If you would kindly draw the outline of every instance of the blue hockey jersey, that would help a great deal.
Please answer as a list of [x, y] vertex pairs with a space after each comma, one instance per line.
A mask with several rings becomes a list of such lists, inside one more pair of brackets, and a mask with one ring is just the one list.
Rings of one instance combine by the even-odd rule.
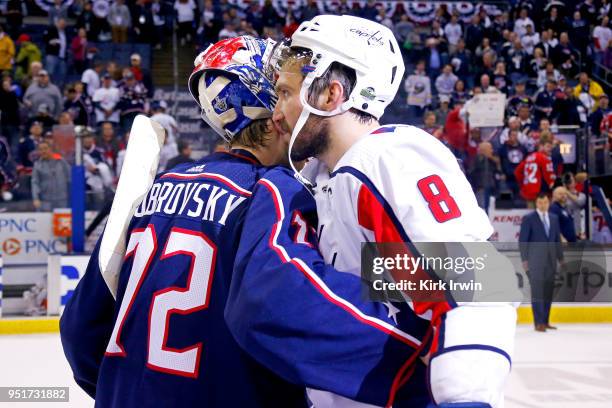
[[[63, 348], [79, 385], [95, 399], [98, 407], [307, 407], [304, 386], [326, 390], [361, 401], [382, 405], [397, 400], [413, 401], [411, 406], [425, 406], [428, 400], [423, 366], [417, 364], [417, 380], [400, 390], [406, 362], [418, 359], [429, 325], [417, 319], [395, 322], [385, 305], [363, 301], [360, 280], [356, 276], [340, 273], [325, 265], [315, 246], [317, 240], [311, 227], [317, 207], [308, 192], [285, 168], [265, 168], [247, 151], [214, 154], [195, 163], [185, 164], [158, 176], [130, 223], [126, 256], [119, 278], [118, 298], [114, 301], [98, 269], [96, 247], [86, 272], [65, 309], [60, 324]], [[397, 328], [410, 327], [410, 334]]]

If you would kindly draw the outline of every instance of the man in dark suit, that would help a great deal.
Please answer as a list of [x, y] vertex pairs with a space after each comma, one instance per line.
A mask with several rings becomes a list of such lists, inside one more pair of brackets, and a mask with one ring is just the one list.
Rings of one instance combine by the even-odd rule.
[[532, 301], [532, 306], [536, 331], [543, 332], [547, 329], [557, 329], [549, 324], [550, 307], [552, 302], [554, 285], [554, 277], [556, 270], [557, 262], [562, 263], [563, 255], [560, 240], [560, 229], [558, 217], [548, 212], [550, 204], [547, 194], [540, 193], [536, 200], [536, 211], [527, 215], [523, 219], [520, 230], [519, 245], [523, 266], [528, 275], [531, 287]]

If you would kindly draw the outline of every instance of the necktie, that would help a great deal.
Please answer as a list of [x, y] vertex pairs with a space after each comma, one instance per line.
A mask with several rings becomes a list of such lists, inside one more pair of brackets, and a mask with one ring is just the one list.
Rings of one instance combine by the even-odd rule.
[[542, 218], [543, 223], [545, 231], [547, 238], [549, 235], [549, 230], [550, 228], [548, 218], [546, 214], [544, 214]]

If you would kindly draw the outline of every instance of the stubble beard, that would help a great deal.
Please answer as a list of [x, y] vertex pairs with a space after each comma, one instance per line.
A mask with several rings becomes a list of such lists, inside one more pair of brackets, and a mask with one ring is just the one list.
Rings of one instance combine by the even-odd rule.
[[317, 157], [326, 152], [329, 147], [329, 123], [328, 119], [311, 114], [295, 140], [291, 152], [291, 159], [294, 161], [301, 161], [313, 157]]

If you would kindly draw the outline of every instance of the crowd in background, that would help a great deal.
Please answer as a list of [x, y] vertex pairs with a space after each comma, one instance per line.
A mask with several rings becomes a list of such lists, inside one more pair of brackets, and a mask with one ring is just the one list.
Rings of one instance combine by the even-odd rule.
[[[34, 43], [27, 34], [19, 33], [25, 11], [22, 1], [8, 1], [5, 27], [0, 29], [0, 68], [3, 77], [0, 92], [1, 130], [7, 154], [13, 158], [14, 168], [5, 165], [0, 171], [3, 182], [3, 199], [10, 199], [19, 174], [32, 174], [31, 194], [35, 208], [58, 204], [44, 199], [43, 174], [65, 172], [65, 166], [46, 163], [63, 160], [53, 148], [50, 132], [54, 125], [82, 125], [89, 190], [100, 193], [111, 190], [119, 171], [131, 121], [138, 113], [150, 114], [162, 121], [170, 136], [161, 164], [189, 157], [189, 143], [179, 140], [178, 129], [163, 101], [152, 101], [153, 83], [150, 72], [142, 67], [141, 57], [135, 53], [123, 67], [116, 62], [97, 59], [97, 42], [137, 42], [150, 44], [153, 49], [161, 49], [164, 37], [175, 23], [180, 46], [195, 53], [220, 39], [246, 34], [278, 39], [291, 36], [301, 22], [322, 13], [349, 14], [377, 21], [391, 29], [396, 35], [406, 62], [407, 71], [403, 88], [393, 108], [402, 113], [402, 122], [418, 125], [445, 143], [461, 162], [483, 208], [488, 209], [490, 197], [506, 198], [515, 206], [530, 205], [538, 194], [563, 185], [566, 199], [576, 203], [585, 175], [577, 175], [575, 166], [564, 164], [556, 135], [564, 125], [590, 129], [591, 137], [608, 144], [609, 102], [603, 85], [593, 78], [593, 72], [602, 74], [612, 67], [612, 31], [609, 27], [611, 1], [511, 1], [495, 14], [480, 6], [468, 20], [445, 3], [438, 3], [433, 22], [425, 26], [411, 20], [400, 2], [392, 10], [369, 0], [362, 4], [350, 1], [327, 2], [306, 0], [290, 8], [273, 1], [238, 3], [226, 0], [146, 0], [109, 2], [104, 10], [94, 9], [94, 2], [77, 0], [67, 6], [60, 0], [46, 10], [49, 21], [42, 43]], [[479, 94], [505, 93], [507, 102], [503, 127], [470, 127], [469, 109]], [[66, 202], [68, 193], [53, 185], [48, 194]]]

